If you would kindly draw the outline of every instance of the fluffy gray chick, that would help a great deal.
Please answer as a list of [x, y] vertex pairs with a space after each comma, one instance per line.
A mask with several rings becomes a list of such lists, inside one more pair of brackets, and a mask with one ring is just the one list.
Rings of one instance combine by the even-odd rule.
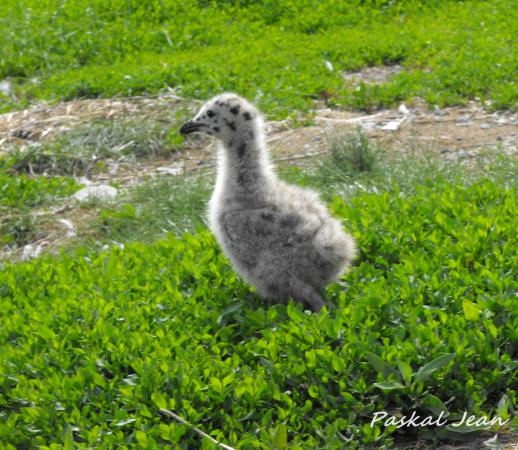
[[210, 201], [208, 214], [210, 226], [225, 254], [231, 261], [236, 271], [262, 295], [280, 302], [292, 298], [318, 311], [325, 305], [322, 295], [323, 287], [337, 279], [346, 270], [356, 253], [354, 241], [343, 229], [339, 221], [331, 216], [316, 192], [286, 183], [278, 179], [269, 160], [267, 148], [263, 133], [263, 120], [256, 108], [247, 101], [232, 93], [224, 93], [213, 98], [204, 104], [196, 116], [181, 127], [180, 131], [183, 135], [195, 132], [204, 132], [219, 139], [219, 162], [216, 186]]

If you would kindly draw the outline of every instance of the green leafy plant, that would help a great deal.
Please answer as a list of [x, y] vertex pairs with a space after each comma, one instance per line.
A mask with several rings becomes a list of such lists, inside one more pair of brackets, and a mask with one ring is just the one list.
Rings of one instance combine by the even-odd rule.
[[426, 383], [434, 372], [448, 365], [456, 355], [452, 354], [447, 354], [440, 356], [420, 367], [417, 371], [413, 372], [411, 366], [407, 362], [397, 359], [397, 370], [382, 360], [376, 355], [372, 353], [367, 353], [367, 359], [376, 371], [384, 377], [393, 378], [389, 381], [374, 382], [374, 386], [384, 391], [392, 391], [397, 390], [405, 392], [409, 396], [409, 400], [406, 404], [406, 409], [411, 410], [424, 407], [437, 416], [444, 414], [448, 414], [448, 409], [440, 399], [426, 391]]
[[50, 178], [41, 176], [32, 177], [24, 174], [14, 175], [0, 172], [0, 210], [6, 208], [17, 208], [25, 206], [37, 206], [45, 202], [50, 198], [57, 196], [67, 196], [73, 194], [80, 187], [74, 179], [65, 177], [54, 177]]
[[208, 231], [168, 238], [149, 245], [137, 242], [99, 252], [78, 248], [75, 252], [44, 256], [29, 262], [5, 265], [0, 270], [0, 440], [8, 448], [36, 445], [47, 448], [58, 445], [84, 447], [141, 446], [209, 446], [188, 427], [162, 415], [160, 409], [169, 409], [218, 441], [236, 448], [357, 448], [389, 446], [396, 435], [394, 427], [370, 424], [375, 411], [408, 412], [411, 407], [436, 414], [446, 408], [453, 417], [465, 411], [478, 415], [515, 417], [517, 367], [511, 356], [517, 328], [514, 276], [517, 191], [492, 180], [477, 180], [468, 185], [438, 180], [415, 188], [412, 192], [359, 193], [347, 202], [336, 196], [330, 206], [357, 238], [360, 254], [354, 269], [326, 292], [335, 309], [318, 314], [307, 314], [299, 304], [276, 305], [260, 299], [238, 279]]

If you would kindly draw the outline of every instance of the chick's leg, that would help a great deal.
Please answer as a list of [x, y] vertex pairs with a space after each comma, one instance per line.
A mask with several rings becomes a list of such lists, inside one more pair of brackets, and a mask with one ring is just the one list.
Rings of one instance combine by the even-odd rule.
[[295, 278], [290, 281], [290, 285], [292, 292], [292, 297], [296, 300], [305, 304], [311, 307], [315, 312], [319, 312], [323, 306], [327, 306], [322, 296], [314, 287], [299, 279]]

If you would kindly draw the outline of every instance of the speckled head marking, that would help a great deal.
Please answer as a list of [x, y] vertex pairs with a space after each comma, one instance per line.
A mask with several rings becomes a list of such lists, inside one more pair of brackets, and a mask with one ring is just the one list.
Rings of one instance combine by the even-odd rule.
[[181, 127], [180, 132], [185, 135], [195, 132], [203, 132], [214, 136], [222, 141], [227, 149], [237, 148], [240, 157], [244, 156], [246, 152], [246, 147], [243, 143], [253, 142], [258, 133], [261, 119], [255, 107], [244, 99], [232, 93], [224, 93], [213, 98], [204, 104], [200, 110], [193, 119], [187, 122]]

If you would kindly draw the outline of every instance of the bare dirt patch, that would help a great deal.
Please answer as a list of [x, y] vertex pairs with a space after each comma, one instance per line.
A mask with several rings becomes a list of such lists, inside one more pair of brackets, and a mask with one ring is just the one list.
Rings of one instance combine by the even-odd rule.
[[398, 64], [388, 66], [375, 66], [367, 67], [357, 71], [353, 71], [344, 73], [343, 77], [346, 83], [357, 87], [360, 83], [369, 84], [382, 84], [388, 82], [394, 76], [404, 71], [404, 68]]
[[432, 111], [422, 103], [418, 103], [411, 109], [402, 104], [398, 110], [385, 110], [369, 115], [364, 115], [353, 112], [322, 109], [316, 111], [315, 125], [297, 130], [280, 131], [273, 139], [273, 150], [283, 153], [304, 149], [308, 151], [312, 149], [322, 151], [327, 147], [327, 136], [351, 131], [359, 127], [371, 138], [381, 143], [391, 151], [406, 154], [427, 151], [431, 151], [449, 159], [476, 155], [482, 150], [498, 149], [509, 154], [516, 154], [518, 150], [518, 114], [509, 112], [488, 113], [475, 103], [462, 107], [455, 107]]

